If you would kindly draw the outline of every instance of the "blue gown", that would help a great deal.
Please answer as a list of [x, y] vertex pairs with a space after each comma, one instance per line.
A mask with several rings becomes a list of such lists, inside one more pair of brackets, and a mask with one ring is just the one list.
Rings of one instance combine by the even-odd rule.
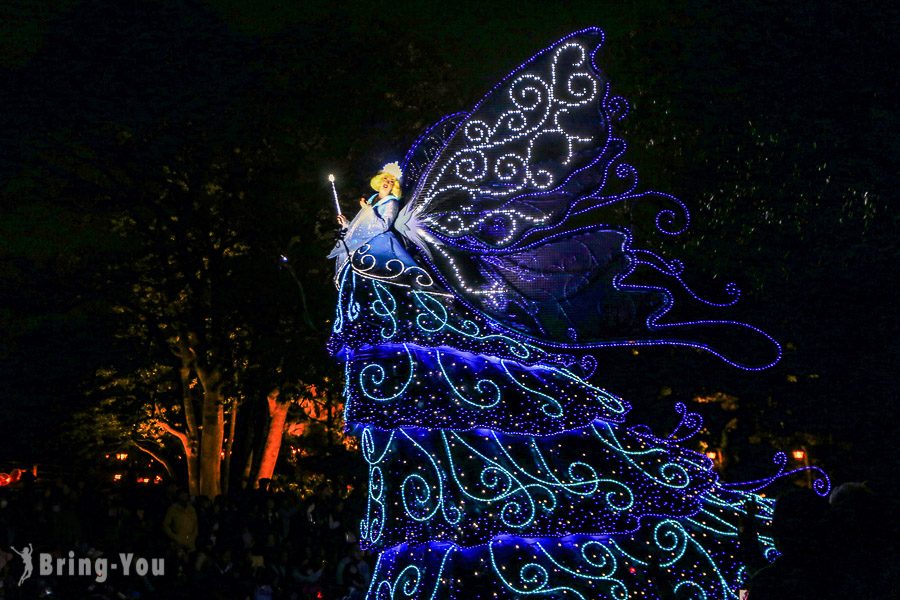
[[[340, 273], [352, 254], [380, 270], [398, 270], [401, 266], [405, 269], [416, 264], [397, 237], [392, 229], [400, 209], [400, 201], [393, 193], [378, 201], [378, 194], [373, 194], [367, 201], [369, 208], [364, 208], [359, 211], [345, 231], [344, 239], [336, 244], [328, 257], [336, 259], [336, 273]], [[391, 262], [398, 259], [399, 263]]]

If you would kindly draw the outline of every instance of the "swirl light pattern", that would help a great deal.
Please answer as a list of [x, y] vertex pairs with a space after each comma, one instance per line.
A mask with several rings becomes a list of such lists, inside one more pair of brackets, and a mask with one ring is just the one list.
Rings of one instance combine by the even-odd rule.
[[617, 534], [633, 532], [649, 516], [691, 517], [700, 510], [700, 500], [716, 482], [703, 455], [673, 445], [651, 446], [643, 437], [602, 424], [558, 435], [539, 438], [480, 429], [469, 432], [407, 428], [383, 431], [367, 427], [360, 432], [371, 479], [378, 482], [371, 495], [362, 528], [364, 544], [385, 545], [445, 540], [461, 545], [476, 545], [487, 538], [506, 533], [521, 535]]
[[[637, 598], [684, 597], [698, 600], [737, 599], [738, 584], [744, 577], [735, 542], [738, 532], [735, 526], [724, 526], [716, 514], [724, 503], [735, 514], [743, 512], [739, 505], [731, 506], [728, 499], [717, 497], [718, 491], [712, 491], [697, 516], [691, 519], [653, 518], [646, 528], [646, 533], [616, 536], [574, 535], [558, 537], [523, 537], [516, 535], [499, 535], [478, 546], [470, 547], [439, 541], [422, 544], [399, 544], [382, 553], [378, 560], [368, 597], [383, 600], [391, 598], [402, 599], [465, 598], [474, 600], [523, 597], [625, 600]], [[771, 503], [760, 498], [762, 511], [755, 517], [763, 525], [771, 519]]]

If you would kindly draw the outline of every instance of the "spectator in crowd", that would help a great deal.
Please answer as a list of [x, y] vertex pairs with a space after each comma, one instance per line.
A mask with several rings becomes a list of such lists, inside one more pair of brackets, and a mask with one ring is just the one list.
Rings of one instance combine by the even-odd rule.
[[163, 529], [167, 536], [175, 543], [179, 550], [187, 552], [194, 552], [198, 532], [198, 517], [196, 511], [190, 502], [190, 497], [186, 491], [181, 491], [176, 502], [171, 505], [167, 511], [163, 521]]

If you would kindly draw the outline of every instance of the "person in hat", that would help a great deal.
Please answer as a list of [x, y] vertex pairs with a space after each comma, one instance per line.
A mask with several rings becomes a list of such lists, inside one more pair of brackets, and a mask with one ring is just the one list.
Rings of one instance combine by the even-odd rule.
[[402, 194], [400, 184], [402, 173], [398, 163], [394, 162], [385, 165], [370, 181], [370, 185], [375, 192], [368, 199], [361, 197], [359, 201], [361, 209], [350, 222], [345, 215], [338, 215], [338, 222], [342, 227], [341, 236], [328, 258], [337, 258], [336, 265], [338, 274], [354, 252], [361, 257], [372, 257], [361, 261], [366, 265], [387, 272], [400, 272], [415, 263], [402, 244], [393, 232], [392, 227], [400, 210], [400, 198]]

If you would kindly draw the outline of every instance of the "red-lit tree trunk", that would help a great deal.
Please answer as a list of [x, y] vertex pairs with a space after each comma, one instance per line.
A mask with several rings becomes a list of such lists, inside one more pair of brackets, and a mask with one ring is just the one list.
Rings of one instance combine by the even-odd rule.
[[271, 479], [276, 465], [282, 442], [287, 414], [291, 402], [280, 400], [280, 390], [276, 389], [268, 394], [269, 424], [265, 445], [255, 480], [258, 484], [260, 479]]

